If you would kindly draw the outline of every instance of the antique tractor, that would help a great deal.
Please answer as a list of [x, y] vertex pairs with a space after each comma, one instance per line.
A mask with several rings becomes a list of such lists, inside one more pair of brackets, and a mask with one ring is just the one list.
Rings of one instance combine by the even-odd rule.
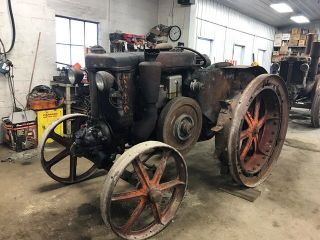
[[[52, 179], [65, 184], [73, 184], [88, 179], [100, 168], [108, 171], [101, 195], [101, 210], [103, 219], [117, 235], [125, 239], [145, 239], [157, 234], [167, 226], [174, 218], [186, 191], [188, 174], [186, 163], [183, 157], [198, 141], [208, 140], [215, 136], [216, 142], [216, 154], [221, 161], [222, 172], [231, 174], [235, 181], [247, 187], [254, 187], [266, 179], [280, 154], [286, 134], [288, 121], [288, 99], [286, 86], [278, 75], [270, 75], [261, 67], [231, 66], [227, 63], [211, 64], [208, 57], [188, 48], [181, 47], [161, 51], [157, 49], [136, 53], [90, 54], [86, 56], [86, 66], [89, 71], [91, 108], [90, 115], [75, 114], [67, 115], [54, 123], [47, 129], [40, 145], [41, 161], [43, 169]], [[62, 134], [61, 128], [67, 129]]]
[[316, 128], [320, 128], [320, 75], [319, 71], [320, 47], [320, 42], [314, 42], [315, 34], [308, 34], [308, 45], [304, 57], [291, 56], [283, 58], [280, 63], [275, 63], [272, 67], [273, 73], [278, 74], [283, 78], [286, 84], [288, 91], [289, 99], [289, 103], [290, 107], [305, 108], [311, 110], [311, 121], [312, 127]]

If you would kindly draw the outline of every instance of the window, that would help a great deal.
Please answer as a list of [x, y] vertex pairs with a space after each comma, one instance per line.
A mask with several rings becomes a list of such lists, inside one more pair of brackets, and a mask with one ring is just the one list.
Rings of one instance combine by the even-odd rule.
[[260, 66], [263, 66], [264, 64], [264, 59], [266, 50], [258, 49], [258, 52], [257, 61]]
[[[98, 44], [98, 23], [94, 22], [76, 19], [65, 17], [60, 16], [56, 16], [56, 48], [57, 62], [72, 65], [76, 63], [80, 63], [83, 67], [85, 66], [84, 53], [84, 48], [86, 47], [93, 46]], [[61, 66], [59, 63], [57, 67]]]
[[236, 61], [237, 66], [238, 65], [242, 65], [244, 60], [244, 56], [245, 48], [244, 46], [234, 44], [236, 45], [234, 45], [233, 54], [233, 60]]
[[212, 60], [213, 41], [214, 40], [201, 37], [198, 37], [197, 42], [196, 50], [202, 54], [206, 54]]

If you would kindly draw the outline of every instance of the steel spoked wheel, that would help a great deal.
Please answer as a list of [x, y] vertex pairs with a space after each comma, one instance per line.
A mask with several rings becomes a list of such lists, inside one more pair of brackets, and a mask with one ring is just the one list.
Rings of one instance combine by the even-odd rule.
[[107, 176], [100, 199], [102, 216], [105, 223], [110, 225], [114, 232], [119, 236], [126, 239], [145, 239], [153, 236], [161, 231], [173, 220], [182, 201], [186, 190], [187, 182], [187, 170], [185, 161], [179, 152], [173, 148], [163, 143], [153, 141], [149, 141], [137, 145], [131, 148], [122, 155], [114, 164]]
[[288, 106], [287, 91], [283, 82], [279, 77], [272, 75], [268, 75], [264, 74], [256, 78], [250, 83], [242, 94], [234, 111], [230, 132], [228, 144], [228, 155], [230, 170], [231, 174], [236, 181], [248, 187], [255, 187], [266, 179], [270, 173], [279, 155], [283, 145], [288, 125]]
[[318, 76], [317, 79], [316, 87], [315, 88], [315, 92], [312, 103], [311, 112], [311, 119], [312, 127], [315, 128], [320, 128], [320, 76]]
[[196, 143], [200, 135], [202, 127], [202, 113], [200, 107], [196, 101], [191, 98], [185, 97], [177, 97], [169, 102], [164, 108], [161, 112], [158, 122], [157, 131], [157, 139], [177, 149], [180, 153], [184, 154], [188, 153], [191, 149]]
[[[41, 163], [44, 170], [51, 178], [61, 183], [68, 184], [74, 184], [85, 180], [92, 176], [97, 170], [96, 166], [89, 160], [83, 157], [79, 157], [72, 151], [72, 147], [75, 138], [74, 135], [87, 120], [87, 116], [82, 114], [71, 114], [63, 117], [47, 128], [39, 146]], [[68, 135], [64, 130], [68, 127], [72, 129]]]

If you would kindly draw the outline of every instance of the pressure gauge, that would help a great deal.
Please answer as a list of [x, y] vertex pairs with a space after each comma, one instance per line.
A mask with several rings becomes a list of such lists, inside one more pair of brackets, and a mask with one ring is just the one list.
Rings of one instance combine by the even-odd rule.
[[179, 40], [181, 38], [182, 32], [180, 28], [181, 27], [176, 26], [172, 26], [170, 29], [169, 33], [169, 37], [171, 40], [171, 41], [175, 42]]

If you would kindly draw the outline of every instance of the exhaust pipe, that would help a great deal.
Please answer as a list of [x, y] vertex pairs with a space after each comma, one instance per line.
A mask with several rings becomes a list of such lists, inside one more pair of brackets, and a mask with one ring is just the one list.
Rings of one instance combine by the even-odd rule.
[[145, 61], [139, 64], [140, 80], [141, 91], [141, 96], [143, 100], [142, 119], [139, 121], [134, 123], [132, 130], [133, 140], [135, 144], [141, 142], [146, 141], [150, 136], [155, 128], [158, 117], [158, 110], [156, 106], [159, 96], [159, 89], [161, 77], [162, 64], [160, 62], [156, 62], [156, 58], [160, 52], [156, 53], [154, 52], [150, 53], [146, 52]]

